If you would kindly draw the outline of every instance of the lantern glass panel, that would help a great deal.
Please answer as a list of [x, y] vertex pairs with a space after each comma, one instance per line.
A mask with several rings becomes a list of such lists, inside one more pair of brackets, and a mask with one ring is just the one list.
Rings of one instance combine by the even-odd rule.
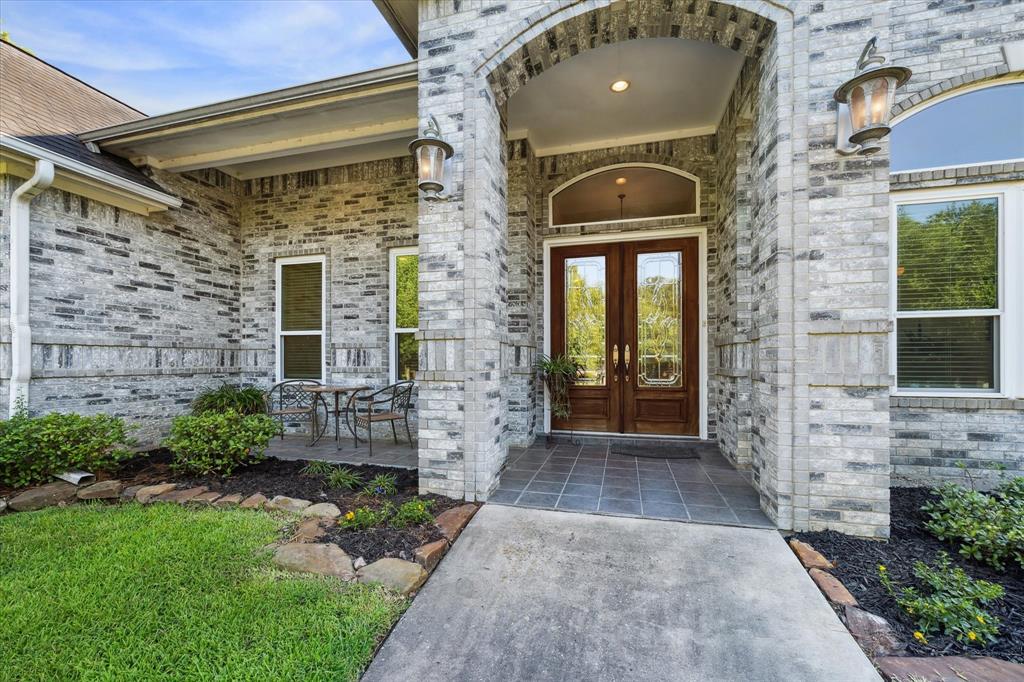
[[884, 125], [888, 116], [888, 102], [889, 82], [889, 78], [880, 78], [868, 83], [871, 88], [870, 103], [870, 125]]
[[866, 119], [866, 109], [867, 107], [865, 94], [863, 86], [856, 86], [851, 93], [849, 105], [853, 131], [861, 130], [865, 127]]

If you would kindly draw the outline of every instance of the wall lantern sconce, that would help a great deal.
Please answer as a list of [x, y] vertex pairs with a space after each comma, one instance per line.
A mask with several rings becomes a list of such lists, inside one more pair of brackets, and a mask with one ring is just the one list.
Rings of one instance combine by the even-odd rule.
[[418, 175], [418, 187], [424, 194], [424, 198], [431, 201], [445, 199], [441, 195], [445, 187], [444, 183], [445, 161], [453, 155], [453, 147], [442, 139], [439, 125], [435, 117], [431, 115], [427, 126], [423, 131], [422, 136], [412, 141], [409, 146], [410, 151], [417, 161]]
[[838, 88], [833, 96], [837, 102], [837, 134], [836, 147], [839, 154], [868, 156], [880, 151], [879, 140], [888, 135], [891, 129], [889, 125], [896, 89], [906, 83], [911, 75], [910, 69], [899, 66], [884, 66], [885, 58], [877, 54], [876, 41], [875, 36], [867, 42], [858, 61], [856, 75]]

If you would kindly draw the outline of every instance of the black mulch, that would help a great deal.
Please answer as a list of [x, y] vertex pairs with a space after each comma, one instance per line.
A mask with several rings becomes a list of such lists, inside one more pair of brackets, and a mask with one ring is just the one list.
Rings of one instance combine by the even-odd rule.
[[[111, 478], [118, 478], [128, 485], [157, 483], [167, 481], [190, 487], [203, 486], [220, 493], [249, 495], [259, 492], [269, 497], [280, 495], [317, 502], [333, 502], [343, 513], [361, 507], [379, 508], [386, 501], [396, 508], [410, 499], [432, 500], [431, 513], [435, 516], [443, 511], [462, 505], [463, 501], [435, 495], [418, 495], [418, 471], [365, 465], [341, 465], [360, 474], [365, 482], [380, 474], [395, 475], [397, 494], [384, 497], [372, 497], [342, 488], [329, 488], [321, 476], [307, 476], [301, 472], [308, 462], [269, 458], [237, 470], [230, 477], [177, 475], [170, 469], [171, 455], [165, 451], [157, 451], [125, 463]], [[369, 563], [386, 556], [412, 560], [415, 547], [444, 537], [434, 524], [426, 524], [402, 529], [378, 528], [363, 530], [346, 530], [339, 526], [328, 531], [320, 540], [337, 544], [354, 559], [361, 556]]]
[[352, 558], [363, 557], [368, 563], [384, 557], [394, 557], [410, 561], [414, 560], [414, 551], [417, 547], [444, 537], [437, 527], [432, 524], [401, 529], [394, 529], [387, 527], [358, 530], [346, 530], [339, 526], [331, 529], [320, 538], [320, 542], [330, 542], [338, 545]]
[[[919, 508], [934, 496], [929, 488], [893, 488], [891, 494], [891, 536], [888, 542], [860, 539], [832, 531], [795, 534], [797, 538], [809, 544], [838, 565], [833, 572], [851, 592], [863, 608], [887, 619], [901, 638], [908, 644], [908, 655], [923, 656], [967, 655], [985, 655], [1024, 664], [1024, 570], [1013, 563], [1002, 573], [980, 563], [961, 557], [954, 545], [945, 543], [932, 536], [923, 526], [928, 517]], [[987, 610], [1002, 621], [999, 640], [987, 647], [967, 646], [950, 637], [933, 633], [926, 647], [913, 640], [914, 624], [882, 587], [878, 579], [878, 564], [884, 564], [896, 585], [914, 584], [913, 563], [919, 560], [933, 564], [939, 552], [944, 550], [948, 553], [953, 563], [963, 568], [968, 575], [1002, 585], [1005, 590], [1004, 598], [988, 605]]]

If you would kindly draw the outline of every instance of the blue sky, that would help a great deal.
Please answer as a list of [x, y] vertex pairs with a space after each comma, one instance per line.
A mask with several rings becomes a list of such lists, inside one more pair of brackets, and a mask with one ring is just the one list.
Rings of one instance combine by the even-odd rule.
[[3, 0], [0, 4], [0, 25], [14, 43], [32, 50], [34, 54], [119, 99], [151, 115], [407, 61], [408, 55], [370, 0], [222, 0], [202, 2], [178, 0], [112, 1]]

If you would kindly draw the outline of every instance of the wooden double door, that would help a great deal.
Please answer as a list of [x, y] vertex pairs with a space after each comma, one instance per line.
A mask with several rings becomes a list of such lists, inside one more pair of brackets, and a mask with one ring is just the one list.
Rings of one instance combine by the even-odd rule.
[[695, 237], [567, 246], [551, 250], [551, 354], [565, 354], [582, 366], [582, 375], [570, 390], [571, 416], [567, 419], [552, 418], [552, 428], [613, 433], [700, 435], [699, 356], [699, 241]]

